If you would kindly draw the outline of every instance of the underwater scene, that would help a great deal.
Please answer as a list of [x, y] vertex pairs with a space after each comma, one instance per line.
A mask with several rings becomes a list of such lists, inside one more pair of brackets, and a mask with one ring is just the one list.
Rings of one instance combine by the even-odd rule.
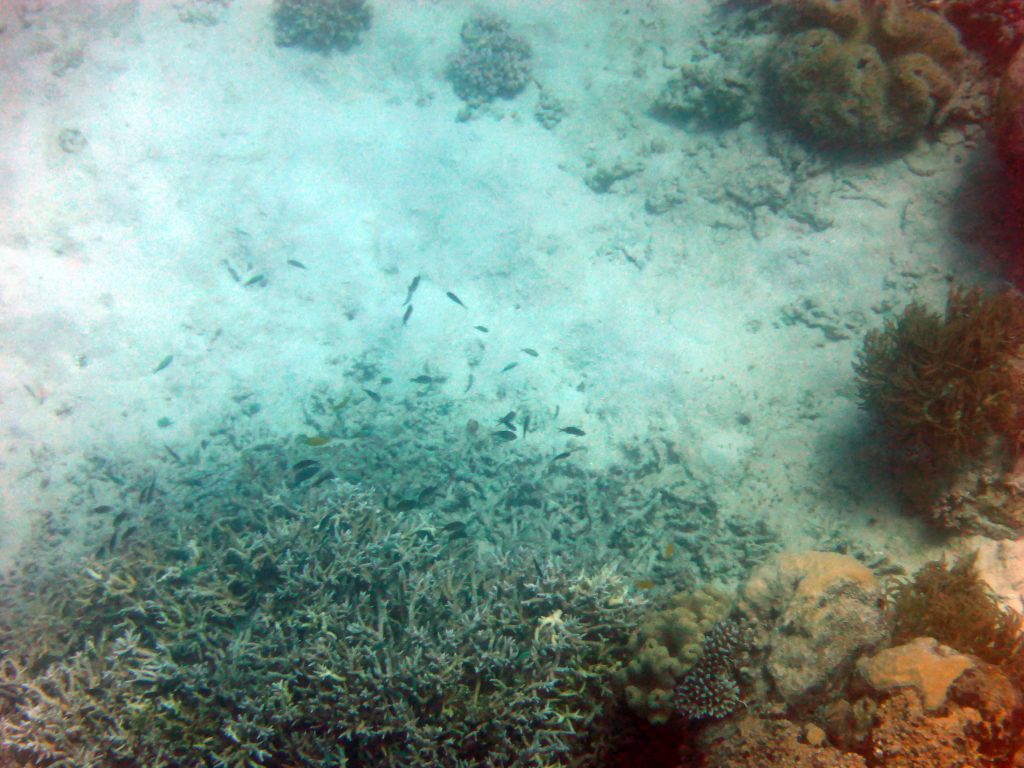
[[1024, 768], [1024, 2], [1004, 0], [0, 0], [0, 768], [556, 768]]

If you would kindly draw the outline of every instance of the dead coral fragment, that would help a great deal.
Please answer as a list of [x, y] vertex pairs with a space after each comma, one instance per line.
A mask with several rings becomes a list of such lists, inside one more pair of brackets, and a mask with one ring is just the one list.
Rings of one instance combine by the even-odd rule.
[[994, 436], [1003, 437], [1015, 448], [1024, 436], [1024, 383], [1021, 376], [1024, 345], [1024, 298], [1013, 290], [990, 296], [977, 289], [963, 291], [954, 287], [949, 295], [945, 318], [916, 303], [911, 303], [897, 320], [888, 322], [883, 330], [869, 331], [854, 366], [861, 405], [880, 419], [899, 458], [921, 472], [939, 473], [955, 469], [957, 464], [981, 454]]
[[935, 13], [907, 8], [899, 3], [862, 0], [778, 0], [777, 5], [789, 9], [797, 30], [783, 39], [767, 60], [767, 72], [777, 99], [792, 123], [819, 140], [851, 146], [884, 144], [916, 135], [933, 123], [956, 90], [959, 64], [964, 54], [955, 29]]

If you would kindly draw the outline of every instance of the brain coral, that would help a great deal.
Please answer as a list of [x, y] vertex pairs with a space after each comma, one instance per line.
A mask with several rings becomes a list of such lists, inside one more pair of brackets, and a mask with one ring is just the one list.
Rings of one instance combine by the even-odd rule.
[[888, 143], [916, 135], [935, 121], [943, 105], [953, 96], [957, 86], [958, 66], [964, 55], [956, 30], [940, 16], [929, 11], [911, 9], [893, 0], [777, 0], [777, 4], [790, 10], [795, 26], [768, 57], [766, 74], [787, 119], [818, 140], [840, 145], [868, 146]]

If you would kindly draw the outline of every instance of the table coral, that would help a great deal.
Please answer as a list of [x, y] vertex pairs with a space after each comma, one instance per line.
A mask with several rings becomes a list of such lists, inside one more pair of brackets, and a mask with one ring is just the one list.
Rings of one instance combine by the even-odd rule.
[[789, 120], [818, 140], [837, 145], [866, 146], [890, 143], [917, 135], [938, 120], [943, 106], [954, 96], [959, 80], [959, 66], [964, 54], [954, 27], [933, 12], [907, 8], [896, 2], [869, 2], [865, 0], [779, 0], [777, 4], [789, 9], [796, 27], [767, 58], [766, 71], [775, 96]]

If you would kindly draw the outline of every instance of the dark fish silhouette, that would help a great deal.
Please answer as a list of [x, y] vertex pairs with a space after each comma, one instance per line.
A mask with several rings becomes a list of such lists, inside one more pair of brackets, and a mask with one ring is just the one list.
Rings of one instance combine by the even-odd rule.
[[539, 353], [535, 350], [531, 348], [521, 348], [521, 351], [533, 357], [538, 357]]
[[442, 383], [447, 380], [443, 377], [435, 377], [427, 375], [420, 375], [409, 380], [412, 382], [420, 384], [429, 384]]
[[479, 325], [477, 325], [473, 327], [480, 332], [484, 333], [488, 333], [489, 329], [485, 326]]
[[418, 275], [413, 278], [410, 284], [407, 291], [407, 296], [404, 302], [403, 301], [403, 306], [407, 305], [411, 300], [414, 293], [418, 287], [420, 280], [420, 276]]
[[580, 437], [584, 436], [586, 433], [581, 429], [577, 427], [573, 426], [565, 427], [559, 429], [559, 431], [575, 436]]
[[510, 430], [501, 430], [493, 433], [493, 436], [496, 441], [505, 442], [510, 442], [516, 440], [517, 436], [515, 432]]
[[307, 270], [307, 267], [301, 262], [297, 260], [293, 259], [287, 260], [287, 264], [293, 267], [298, 268], [303, 270]]
[[503, 367], [501, 371], [503, 373], [511, 370], [518, 366], [518, 362], [512, 362]]
[[402, 322], [402, 326], [406, 325], [413, 311], [413, 305], [410, 304], [405, 311], [403, 315]]
[[374, 391], [366, 388], [363, 388], [368, 397], [375, 402], [381, 402], [381, 395]]
[[172, 363], [174, 359], [174, 355], [168, 355], [153, 369], [153, 373], [157, 373], [165, 369]]
[[457, 295], [450, 291], [446, 292], [446, 296], [452, 301], [462, 307], [466, 308], [465, 304], [463, 303]]
[[497, 421], [498, 424], [502, 424], [506, 426], [510, 429], [514, 429], [513, 420], [515, 419], [516, 413], [515, 411], [511, 411]]

